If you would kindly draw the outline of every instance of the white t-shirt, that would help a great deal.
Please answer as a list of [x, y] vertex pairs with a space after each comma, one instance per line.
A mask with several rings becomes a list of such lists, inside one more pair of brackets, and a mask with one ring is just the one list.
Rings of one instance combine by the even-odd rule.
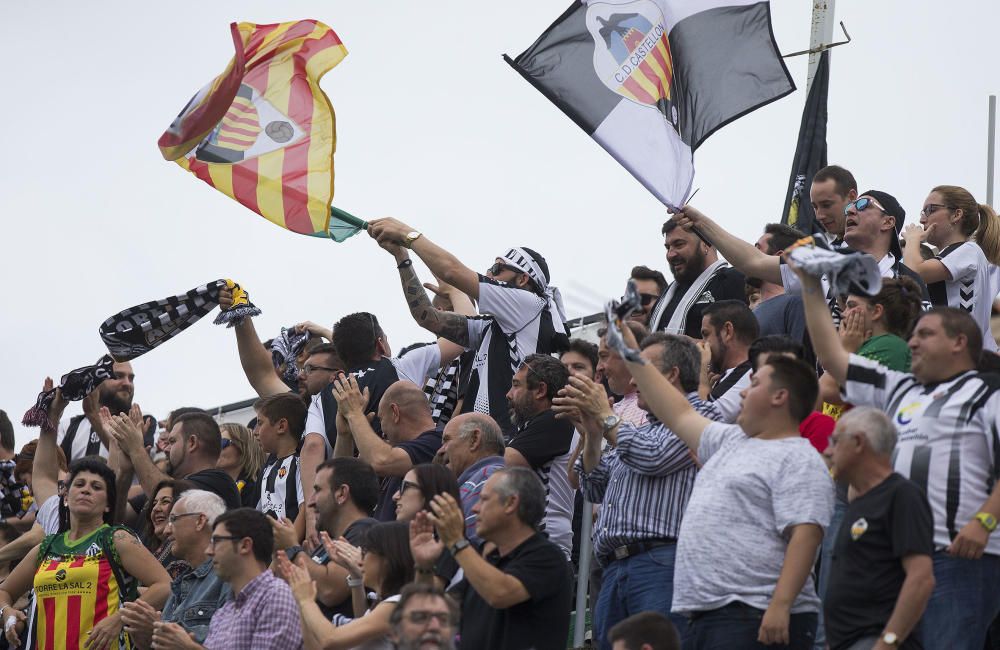
[[46, 499], [39, 508], [36, 517], [36, 522], [42, 527], [43, 531], [46, 535], [58, 533], [59, 527], [59, 510], [60, 498], [57, 494]]
[[[965, 524], [971, 521], [989, 497], [995, 479], [996, 437], [1000, 427], [1000, 382], [994, 374], [968, 371], [949, 380], [928, 386], [920, 385], [912, 374], [890, 370], [874, 361], [852, 354], [843, 393], [846, 400], [855, 405], [869, 405], [884, 410], [899, 431], [893, 461], [895, 471], [914, 482], [925, 492], [934, 518], [934, 543], [937, 548], [946, 548]], [[993, 534], [987, 540], [986, 553], [1000, 555], [1000, 534]]]
[[[704, 467], [699, 471], [681, 525], [676, 558], [672, 610], [676, 613], [713, 610], [737, 601], [761, 610], [767, 610], [783, 565], [791, 527], [802, 524], [816, 524], [826, 529], [832, 517], [834, 490], [827, 468], [808, 440], [797, 436], [775, 440], [750, 439], [738, 425], [711, 423], [702, 432], [698, 455]], [[811, 575], [792, 604], [791, 613], [818, 612], [821, 605]]]
[[1000, 269], [989, 262], [979, 245], [971, 240], [943, 248], [935, 258], [943, 264], [952, 276], [952, 280], [941, 281], [929, 284], [927, 288], [934, 306], [948, 306], [963, 309], [971, 314], [983, 333], [983, 349], [996, 352], [998, 348], [990, 327], [993, 300], [1000, 291]]
[[548, 485], [549, 490], [545, 516], [545, 531], [548, 535], [550, 541], [558, 545], [566, 555], [568, 560], [571, 556], [573, 541], [572, 521], [575, 505], [575, 491], [569, 483], [567, 470], [569, 461], [580, 440], [579, 432], [574, 431], [572, 441], [567, 452], [553, 459], [549, 472]]

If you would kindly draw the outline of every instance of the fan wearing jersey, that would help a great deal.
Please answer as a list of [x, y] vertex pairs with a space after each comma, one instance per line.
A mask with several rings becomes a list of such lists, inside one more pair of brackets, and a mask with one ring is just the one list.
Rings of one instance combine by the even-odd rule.
[[111, 525], [116, 494], [115, 475], [101, 459], [85, 458], [71, 464], [66, 504], [68, 511], [68, 527], [63, 532], [47, 536], [40, 545], [30, 551], [3, 583], [0, 593], [0, 616], [4, 618], [6, 639], [17, 647], [25, 628], [25, 615], [11, 607], [12, 602], [33, 587], [37, 601], [37, 625], [34, 632], [35, 646], [41, 650], [58, 650], [84, 647], [128, 649], [133, 647], [129, 635], [124, 632], [120, 611], [123, 603], [136, 598], [134, 578], [147, 587], [141, 598], [155, 608], [162, 608], [168, 596], [170, 579], [166, 571], [129, 530]]
[[289, 392], [258, 399], [254, 405], [257, 418], [255, 433], [264, 451], [269, 457], [269, 462], [262, 471], [257, 481], [257, 489], [261, 492], [255, 509], [279, 520], [284, 519], [295, 522], [299, 540], [304, 536], [304, 500], [298, 456], [296, 451], [305, 426], [306, 407], [299, 395]]
[[1000, 610], [1000, 536], [991, 536], [1000, 515], [1000, 483], [996, 482], [1000, 404], [1000, 379], [994, 374], [975, 370], [982, 351], [982, 332], [968, 311], [950, 307], [936, 307], [921, 316], [908, 343], [912, 354], [911, 374], [892, 370], [876, 362], [848, 353], [840, 344], [823, 302], [819, 280], [800, 273], [807, 319], [819, 362], [843, 387], [844, 398], [852, 404], [874, 406], [885, 411], [900, 432], [892, 465], [895, 471], [916, 483], [925, 492], [933, 514], [935, 551], [933, 557], [936, 585], [923, 618], [924, 641], [927, 648], [982, 648], [989, 626]]
[[99, 455], [107, 459], [109, 454], [108, 447], [109, 433], [102, 426], [99, 414], [100, 407], [107, 407], [112, 414], [127, 414], [131, 408], [133, 400], [135, 375], [130, 362], [116, 362], [113, 366], [113, 377], [105, 380], [82, 403], [84, 413], [58, 423], [58, 443], [69, 461], [92, 455]]
[[[374, 314], [359, 312], [344, 316], [334, 325], [333, 344], [348, 373], [355, 377], [360, 387], [368, 390], [369, 398], [364, 410], [365, 414], [377, 414], [370, 426], [378, 433], [382, 433], [381, 424], [377, 415], [378, 407], [383, 395], [390, 386], [401, 379], [419, 385], [424, 385], [426, 377], [437, 374], [440, 367], [448, 364], [464, 351], [460, 345], [441, 339], [435, 344], [415, 348], [394, 358], [387, 337]], [[320, 391], [318, 400], [314, 399], [307, 418], [306, 433], [324, 431], [331, 445], [336, 445], [338, 406], [331, 383]]]
[[[921, 213], [920, 225], [912, 224], [905, 229], [904, 235], [907, 245], [904, 251], [904, 262], [919, 273], [928, 286], [931, 302], [936, 306], [948, 306], [963, 309], [971, 314], [983, 333], [983, 348], [994, 353], [998, 349], [990, 327], [992, 304], [1000, 288], [1000, 219], [989, 205], [979, 204], [968, 190], [957, 186], [942, 185], [934, 188], [925, 200]], [[918, 246], [925, 241], [938, 249], [938, 253], [933, 259], [923, 260]]]
[[[433, 333], [476, 352], [462, 411], [489, 413], [508, 436], [513, 430], [505, 398], [515, 371], [527, 355], [560, 352], [568, 346], [568, 330], [560, 292], [550, 284], [549, 268], [543, 256], [528, 247], [510, 248], [497, 258], [485, 275], [478, 274], [421, 233], [394, 219], [387, 218], [370, 221], [369, 234], [394, 257], [411, 315], [418, 324]], [[470, 317], [434, 308], [413, 268], [409, 255], [410, 248], [428, 266], [434, 275], [478, 302], [480, 316]]]

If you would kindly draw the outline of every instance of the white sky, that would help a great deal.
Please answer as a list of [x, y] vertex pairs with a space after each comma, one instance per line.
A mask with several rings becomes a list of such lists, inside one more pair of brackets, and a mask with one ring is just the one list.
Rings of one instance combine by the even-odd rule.
[[[365, 309], [377, 313], [395, 348], [430, 337], [411, 322], [391, 259], [363, 234], [340, 245], [283, 231], [159, 157], [156, 140], [191, 95], [224, 68], [232, 54], [229, 21], [270, 22], [314, 18], [331, 25], [351, 52], [322, 82], [338, 114], [336, 205], [365, 218], [395, 215], [481, 271], [508, 245], [529, 245], [545, 255], [572, 317], [595, 312], [602, 301], [620, 293], [629, 269], [640, 262], [665, 270], [660, 229], [665, 211], [627, 172], [500, 58], [522, 52], [568, 5], [568, 0], [499, 2], [366, 0], [136, 3], [104, 0], [96, 4], [64, 1], [4, 3], [0, 11], [0, 57], [5, 63], [1, 116], [6, 154], [0, 157], [0, 210], [5, 226], [0, 264], [0, 338], [6, 363], [0, 364], [0, 405], [15, 421], [19, 446], [35, 435], [18, 424], [46, 377], [95, 361], [105, 350], [96, 332], [104, 318], [130, 305], [182, 292], [222, 276], [237, 279], [265, 313], [254, 321], [264, 339], [302, 319], [332, 324], [342, 314]], [[833, 51], [828, 137], [830, 161], [850, 167], [863, 187], [893, 192], [914, 220], [928, 189], [939, 183], [961, 184], [985, 201], [987, 94], [999, 92], [995, 45], [1000, 6], [984, 0], [942, 4], [921, 0], [839, 0], [836, 11], [855, 41]], [[787, 60], [799, 91], [720, 130], [696, 153], [695, 204], [746, 239], [755, 240], [764, 223], [780, 218], [805, 92], [806, 56]], [[233, 334], [207, 319], [135, 362], [137, 403], [159, 418], [178, 405], [214, 406], [252, 396], [238, 363]], [[774, 34], [784, 53], [808, 48], [811, 1], [773, 1]]]

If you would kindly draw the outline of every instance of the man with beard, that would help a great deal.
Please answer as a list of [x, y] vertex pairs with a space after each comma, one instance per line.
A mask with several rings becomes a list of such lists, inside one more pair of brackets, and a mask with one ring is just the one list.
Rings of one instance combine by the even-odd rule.
[[710, 304], [703, 310], [702, 338], [708, 343], [711, 353], [711, 364], [714, 371], [720, 373], [718, 381], [713, 385], [710, 396], [712, 401], [721, 413], [723, 422], [734, 423], [741, 410], [741, 391], [749, 385], [751, 380], [751, 364], [748, 353], [750, 345], [758, 338], [759, 326], [753, 314], [742, 301], [726, 300]]
[[99, 455], [105, 458], [109, 456], [108, 446], [109, 434], [102, 425], [99, 413], [101, 407], [107, 407], [112, 415], [127, 414], [131, 408], [134, 392], [134, 374], [131, 364], [127, 362], [113, 364], [113, 377], [105, 380], [83, 402], [84, 414], [60, 421], [58, 429], [58, 443], [64, 452], [68, 462], [90, 455]]
[[396, 650], [455, 650], [454, 638], [459, 619], [459, 610], [455, 602], [434, 586], [420, 583], [412, 583], [402, 589], [399, 601], [390, 618], [392, 629], [391, 635]]
[[715, 247], [690, 230], [679, 228], [673, 220], [668, 220], [662, 227], [667, 261], [675, 280], [660, 297], [649, 318], [649, 328], [651, 332], [664, 331], [674, 334], [685, 334], [693, 338], [701, 338], [702, 320], [702, 311], [706, 305], [716, 301], [729, 299], [745, 301], [745, 276], [718, 257]]
[[[377, 475], [369, 464], [357, 458], [334, 458], [323, 463], [317, 470], [311, 498], [307, 502], [307, 509], [311, 511], [320, 531], [324, 531], [333, 539], [343, 538], [355, 546], [362, 546], [366, 531], [377, 521], [370, 517], [378, 502], [379, 486]], [[304, 566], [317, 586], [317, 604], [327, 618], [335, 614], [353, 616], [351, 594], [346, 582], [348, 575], [347, 570], [331, 560], [325, 548], [321, 544], [309, 557]], [[284, 550], [290, 561], [305, 550], [298, 543], [292, 523], [272, 521], [275, 537], [275, 548]]]
[[543, 528], [552, 542], [558, 545], [569, 559], [572, 548], [572, 535], [573, 491], [568, 485], [567, 467], [574, 441], [574, 426], [569, 420], [556, 420], [551, 401], [568, 382], [568, 371], [559, 360], [544, 354], [528, 355], [512, 379], [511, 387], [507, 394], [511, 420], [517, 428], [507, 443], [504, 456], [507, 467], [524, 467], [533, 470], [545, 488], [546, 507]]

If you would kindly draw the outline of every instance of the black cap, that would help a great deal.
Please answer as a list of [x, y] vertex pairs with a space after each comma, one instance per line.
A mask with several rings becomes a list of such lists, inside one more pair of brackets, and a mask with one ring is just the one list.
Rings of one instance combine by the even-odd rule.
[[902, 257], [902, 251], [899, 240], [899, 237], [903, 227], [905, 219], [905, 211], [895, 197], [885, 192], [874, 190], [870, 190], [859, 194], [859, 197], [868, 196], [876, 200], [882, 207], [887, 214], [894, 217], [895, 223], [896, 236], [891, 239], [890, 246], [890, 251], [895, 257], [898, 262]]

